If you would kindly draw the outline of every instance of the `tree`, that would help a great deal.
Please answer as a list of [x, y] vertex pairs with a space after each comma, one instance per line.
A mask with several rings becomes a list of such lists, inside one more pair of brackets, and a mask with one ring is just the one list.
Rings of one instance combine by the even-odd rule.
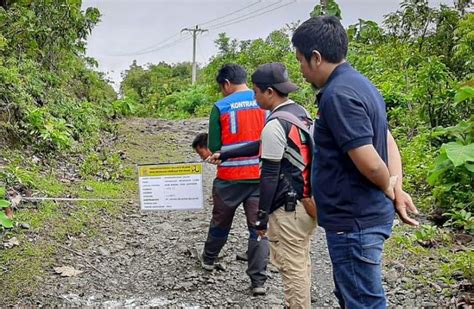
[[320, 4], [315, 6], [313, 10], [310, 14], [311, 17], [327, 15], [330, 16], [335, 16], [341, 20], [342, 18], [342, 13], [339, 6], [335, 0], [321, 0]]
[[64, 150], [72, 146], [74, 141], [87, 140], [92, 141], [107, 116], [109, 105], [116, 95], [101, 74], [90, 69], [91, 60], [85, 56], [85, 42], [93, 27], [99, 20], [100, 14], [97, 9], [91, 8], [83, 11], [79, 0], [58, 1], [42, 0], [1, 1], [0, 16], [0, 51], [0, 115], [7, 114], [6, 121], [0, 121], [0, 134], [45, 151]]
[[462, 17], [463, 16], [464, 16], [468, 8], [472, 6], [471, 1], [472, 0], [455, 0], [454, 3], [455, 6], [458, 11], [460, 11]]
[[234, 39], [235, 40], [231, 40], [226, 34], [227, 33], [219, 33], [217, 38], [214, 42], [219, 51], [219, 54], [224, 56], [228, 55], [232, 55], [236, 53], [238, 48], [238, 41]]

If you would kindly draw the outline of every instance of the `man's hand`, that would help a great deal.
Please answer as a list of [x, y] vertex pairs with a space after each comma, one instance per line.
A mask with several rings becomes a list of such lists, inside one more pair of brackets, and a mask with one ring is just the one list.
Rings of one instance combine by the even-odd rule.
[[389, 197], [392, 201], [395, 200], [395, 187], [397, 183], [398, 179], [398, 177], [396, 174], [395, 176], [391, 176], [390, 179], [388, 187], [384, 190], [384, 194], [385, 193], [387, 197]]
[[311, 198], [303, 198], [302, 197], [301, 202], [304, 207], [306, 212], [311, 218], [316, 219], [317, 217], [317, 210], [315, 201], [313, 197], [309, 197]]
[[257, 234], [257, 240], [260, 241], [262, 239], [267, 237], [266, 235], [267, 231], [266, 229], [262, 230], [264, 229], [260, 230], [256, 230]]
[[205, 160], [205, 161], [209, 163], [218, 165], [219, 164], [223, 161], [219, 160], [220, 156], [220, 152], [215, 152], [217, 153], [214, 153]]
[[414, 214], [418, 214], [418, 211], [414, 204], [410, 195], [404, 191], [400, 189], [395, 191], [395, 207], [396, 211], [400, 218], [403, 223], [414, 226], [419, 226], [419, 222], [417, 220], [413, 219], [408, 216], [407, 210]]
[[259, 241], [264, 238], [266, 237], [267, 228], [268, 220], [268, 214], [264, 211], [260, 209], [259, 209], [257, 213], [257, 220], [255, 226], [256, 231], [257, 235], [257, 241]]

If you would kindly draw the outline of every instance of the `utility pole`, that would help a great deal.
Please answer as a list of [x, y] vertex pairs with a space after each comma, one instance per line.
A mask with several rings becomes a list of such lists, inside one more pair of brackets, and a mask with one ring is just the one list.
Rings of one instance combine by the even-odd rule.
[[205, 29], [200, 29], [197, 24], [193, 29], [190, 28], [185, 28], [181, 30], [181, 32], [185, 31], [192, 32], [193, 34], [193, 53], [192, 72], [192, 84], [194, 85], [196, 81], [196, 45], [197, 33], [200, 32], [205, 32], [209, 30]]

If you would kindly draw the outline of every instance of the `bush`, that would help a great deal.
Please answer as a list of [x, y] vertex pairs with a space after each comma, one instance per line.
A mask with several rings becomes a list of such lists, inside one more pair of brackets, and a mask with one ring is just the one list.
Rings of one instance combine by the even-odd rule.
[[218, 98], [216, 98], [209, 94], [210, 90], [209, 88], [202, 85], [195, 85], [180, 91], [174, 92], [163, 99], [156, 112], [156, 116], [163, 118], [179, 119], [180, 118], [188, 118], [198, 113], [198, 111], [201, 113], [209, 107], [213, 105], [211, 104]]
[[[8, 136], [9, 140], [32, 146], [41, 151], [59, 150], [64, 151], [81, 142], [96, 136], [105, 122], [111, 102], [116, 99], [116, 94], [101, 74], [92, 69], [96, 62], [85, 56], [85, 39], [99, 19], [99, 10], [89, 8], [83, 12], [81, 8], [81, 0], [64, 3], [40, 0], [38, 1], [15, 1], [0, 9], [0, 27], [2, 31], [0, 38], [0, 119], [0, 134]], [[64, 19], [65, 13], [69, 18]]]
[[[444, 217], [448, 220], [447, 224], [453, 226], [464, 229], [470, 232], [474, 232], [473, 219], [470, 213], [474, 212], [474, 114], [468, 121], [461, 121], [458, 125], [451, 127], [438, 129], [433, 135], [437, 138], [443, 138], [446, 142], [442, 144], [427, 181], [433, 186], [433, 196], [435, 197], [437, 206]], [[472, 101], [474, 94], [468, 91], [472, 95], [465, 95], [466, 91], [463, 88], [456, 97], [458, 101]]]

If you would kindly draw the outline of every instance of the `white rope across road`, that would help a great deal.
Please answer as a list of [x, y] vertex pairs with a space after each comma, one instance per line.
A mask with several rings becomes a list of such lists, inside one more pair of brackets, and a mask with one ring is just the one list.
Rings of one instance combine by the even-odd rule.
[[[16, 195], [8, 199], [12, 202], [12, 207], [16, 207], [18, 205], [22, 202], [47, 201], [54, 201], [77, 202], [126, 202], [130, 203], [135, 202], [139, 202], [139, 199], [117, 198], [100, 198], [94, 197], [90, 198], [86, 198], [62, 197], [52, 197], [22, 196], [19, 192], [15, 191]], [[139, 167], [148, 166], [170, 165], [193, 164], [201, 164], [201, 161], [192, 161], [188, 162], [163, 163], [154, 164], [150, 163], [138, 164]]]
[[23, 197], [22, 195], [21, 200], [26, 201], [44, 201], [48, 200], [59, 201], [125, 201], [125, 199], [121, 199], [101, 198], [68, 198], [48, 197]]

